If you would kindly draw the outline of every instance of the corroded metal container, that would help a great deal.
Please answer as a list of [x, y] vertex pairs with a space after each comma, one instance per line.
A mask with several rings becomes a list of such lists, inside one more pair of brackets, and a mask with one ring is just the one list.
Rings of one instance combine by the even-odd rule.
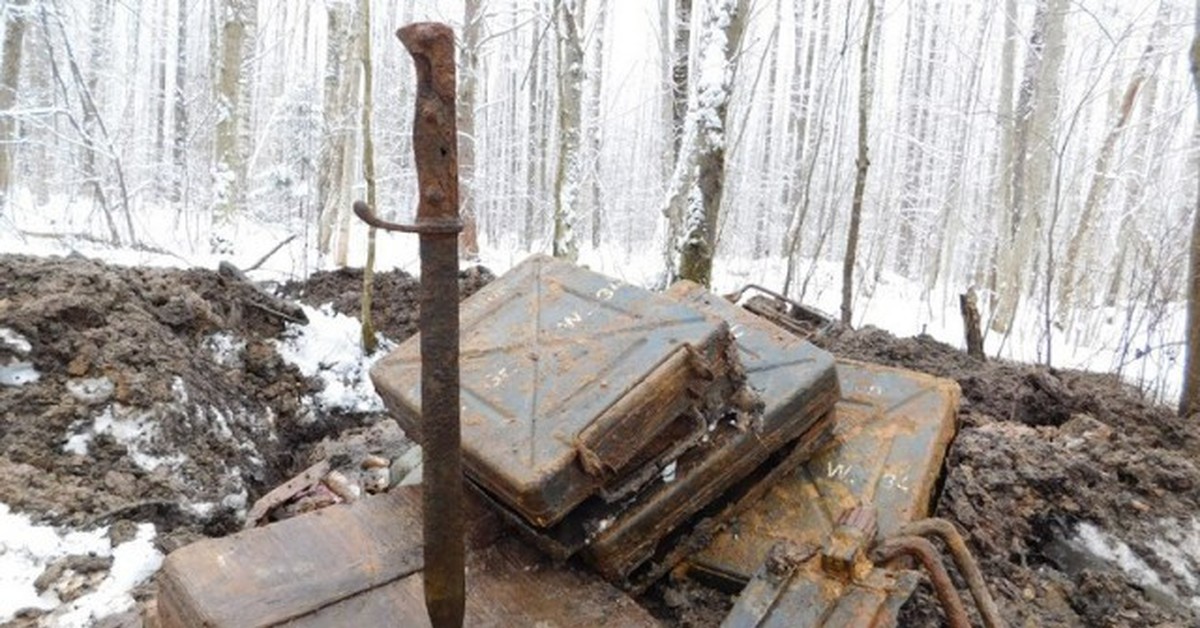
[[926, 517], [946, 450], [956, 430], [956, 415], [960, 392], [956, 382], [906, 370], [839, 360], [837, 366], [843, 399], [837, 403], [833, 442], [813, 456], [808, 462], [767, 491], [763, 499], [731, 521], [706, 549], [689, 559], [690, 567], [698, 576], [739, 587], [747, 581], [763, 563], [775, 542], [788, 541], [795, 545], [821, 545], [833, 527], [836, 516], [850, 508], [869, 505], [877, 512], [879, 539], [896, 534], [904, 524]]
[[[704, 422], [680, 422], [680, 417], [706, 414], [735, 370], [729, 363], [733, 342], [727, 325], [678, 302], [553, 258], [536, 254], [462, 303], [461, 370], [462, 436], [464, 467], [471, 480], [536, 528], [554, 526], [588, 498], [603, 493], [610, 502], [623, 498], [651, 479], [647, 471], [681, 454], [678, 444], [703, 435]], [[377, 389], [396, 418], [411, 436], [420, 441], [419, 337], [415, 335], [375, 365], [370, 373]]]

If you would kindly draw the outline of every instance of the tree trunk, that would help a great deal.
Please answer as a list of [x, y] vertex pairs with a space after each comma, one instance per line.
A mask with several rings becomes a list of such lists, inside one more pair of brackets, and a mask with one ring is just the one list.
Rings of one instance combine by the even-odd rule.
[[1146, 78], [1155, 71], [1159, 55], [1155, 54], [1158, 39], [1165, 34], [1164, 27], [1170, 13], [1168, 4], [1162, 1], [1154, 25], [1120, 102], [1116, 119], [1105, 137], [1095, 164], [1077, 229], [1069, 241], [1058, 289], [1055, 320], [1060, 324], [1064, 323], [1075, 295], [1076, 271], [1082, 249], [1096, 220], [1096, 214], [1107, 192], [1110, 166], [1119, 139], [1127, 125], [1137, 97]]
[[[374, 108], [370, 0], [360, 0], [360, 60], [362, 72], [362, 103], [361, 118], [363, 173], [366, 186], [367, 205], [373, 209], [377, 207], [377, 191], [372, 130], [373, 106]], [[369, 225], [366, 257], [364, 268], [360, 318], [362, 323], [361, 330], [361, 338], [364, 354], [370, 355], [375, 352], [378, 342], [372, 317], [373, 279], [376, 249], [376, 228]]]
[[586, 136], [588, 160], [588, 173], [589, 185], [588, 204], [591, 216], [591, 243], [594, 250], [601, 246], [605, 210], [602, 196], [601, 181], [601, 156], [603, 143], [602, 104], [601, 100], [604, 68], [604, 39], [606, 32], [608, 0], [596, 0], [596, 23], [592, 35], [594, 42], [593, 57], [588, 79], [588, 111], [589, 121]]
[[[1179, 410], [1180, 416], [1191, 416], [1200, 410], [1200, 178], [1196, 178], [1198, 186], [1191, 241], [1189, 266], [1186, 352], [1184, 358], [1184, 380]], [[1197, 119], [1200, 123], [1200, 4], [1197, 4], [1194, 22], [1194, 36], [1190, 51], [1190, 68], [1197, 99]]]
[[1042, 213], [1050, 187], [1049, 175], [1054, 169], [1053, 127], [1058, 113], [1060, 90], [1059, 77], [1065, 49], [1064, 21], [1068, 6], [1067, 0], [1039, 0], [1016, 110], [1016, 125], [1012, 187], [1013, 214], [1011, 225], [1015, 234], [1011, 246], [1001, 248], [1000, 278], [1001, 284], [996, 316], [993, 320], [993, 330], [1007, 332], [1011, 327], [1022, 292], [1022, 278], [1028, 267], [1033, 247], [1041, 231]]
[[576, 218], [583, 176], [583, 161], [580, 154], [581, 142], [583, 67], [584, 58], [581, 37], [580, 12], [576, 0], [557, 0], [558, 48], [559, 57], [558, 82], [558, 155], [554, 189], [555, 195], [554, 227], [552, 255], [575, 262], [578, 256]]
[[0, 216], [5, 215], [9, 197], [13, 188], [13, 155], [16, 145], [16, 122], [12, 113], [16, 103], [20, 82], [20, 75], [25, 28], [29, 18], [26, 14], [28, 7], [28, 0], [13, 0], [5, 10], [6, 19], [4, 30], [3, 60], [0, 64]]
[[[821, 148], [820, 138], [824, 131], [824, 126], [818, 123], [817, 139], [810, 141], [809, 132], [813, 115], [812, 106], [812, 84], [817, 53], [817, 24], [821, 14], [822, 2], [815, 0], [812, 4], [811, 22], [805, 44], [803, 79], [793, 86], [789, 127], [795, 130], [794, 144], [788, 178], [785, 184], [786, 205], [793, 208], [781, 247], [786, 263], [785, 277], [781, 291], [785, 296], [789, 294], [793, 280], [809, 206], [811, 180], [816, 166], [816, 157]], [[803, 6], [797, 3], [794, 7], [795, 33], [795, 62], [798, 67], [801, 62], [799, 42], [802, 34]], [[820, 52], [823, 56], [827, 46], [829, 34], [828, 22], [834, 6], [825, 2], [824, 17], [820, 31]], [[821, 113], [822, 121], [825, 109], [823, 97]]]
[[213, 187], [214, 201], [213, 206], [214, 252], [229, 252], [221, 249], [230, 244], [220, 242], [221, 233], [245, 207], [247, 199], [247, 151], [245, 130], [249, 125], [247, 101], [250, 95], [248, 60], [252, 58], [256, 15], [256, 0], [227, 0], [220, 21], [220, 33], [217, 41], [220, 51], [214, 89], [218, 110], [214, 144]]
[[351, 30], [351, 7], [347, 2], [328, 3], [327, 14], [327, 43], [323, 92], [324, 139], [321, 151], [318, 182], [320, 210], [317, 247], [320, 255], [328, 255], [339, 215], [348, 211], [349, 199], [343, 176], [345, 156], [352, 141], [349, 122], [349, 100], [350, 94], [348, 72]]
[[856, 160], [856, 173], [845, 257], [843, 261], [842, 280], [841, 323], [850, 326], [852, 318], [853, 278], [858, 242], [863, 200], [869, 165], [868, 142], [868, 126], [873, 86], [870, 50], [870, 41], [872, 37], [875, 14], [875, 0], [868, 0], [867, 13], [862, 39], [860, 65], [860, 80], [858, 118], [858, 154]]
[[188, 2], [178, 2], [177, 27], [176, 62], [173, 101], [174, 108], [172, 149], [173, 169], [171, 180], [170, 200], [177, 203], [182, 199], [187, 170], [188, 109], [185, 89], [188, 64]]
[[[672, 124], [670, 131], [673, 149], [672, 162], [675, 166], [668, 182], [667, 203], [663, 211], [666, 222], [666, 236], [664, 246], [664, 262], [668, 282], [673, 281], [678, 273], [676, 266], [684, 217], [684, 181], [679, 175], [690, 177], [694, 154], [684, 155], [689, 148], [684, 146], [688, 113], [691, 54], [692, 0], [675, 0], [674, 54], [671, 68]], [[679, 163], [692, 163], [684, 174], [680, 172]]]
[[960, 294], [960, 311], [962, 316], [968, 356], [984, 361], [985, 357], [980, 316], [977, 305], [977, 298], [975, 290], [971, 288], [966, 293]]
[[464, 0], [464, 22], [462, 46], [459, 50], [460, 79], [458, 113], [458, 159], [460, 182], [460, 216], [463, 223], [463, 230], [459, 238], [460, 257], [467, 260], [477, 260], [479, 253], [476, 201], [477, 196], [476, 173], [476, 146], [475, 109], [479, 67], [480, 40], [482, 35], [484, 16], [480, 0]]
[[[542, 126], [543, 114], [542, 110], [543, 106], [541, 89], [543, 89], [542, 77], [545, 70], [540, 49], [542, 39], [536, 29], [532, 33], [531, 53], [528, 71], [529, 79], [529, 99], [528, 116], [526, 120], [526, 157], [525, 208], [521, 242], [521, 246], [525, 249], [531, 248], [537, 232], [537, 223], [541, 208], [539, 192], [542, 180], [541, 169], [547, 157], [543, 148], [545, 140], [545, 130]], [[538, 2], [536, 6], [540, 16], [542, 3]]]
[[1003, 17], [1004, 23], [1004, 39], [1002, 43], [1000, 88], [998, 98], [999, 154], [993, 186], [993, 205], [998, 221], [998, 226], [992, 251], [988, 283], [990, 304], [994, 306], [996, 295], [999, 289], [998, 282], [999, 274], [997, 269], [1002, 248], [1012, 247], [1016, 232], [1016, 224], [1013, 218], [1014, 214], [1013, 195], [1014, 149], [1015, 145], [1014, 132], [1016, 124], [1013, 114], [1013, 94], [1015, 55], [1017, 36], [1017, 0], [1005, 0]]
[[[695, 99], [690, 102], [687, 126], [695, 147], [697, 172], [691, 190], [678, 263], [679, 277], [707, 286], [711, 285], [711, 278], [716, 236], [725, 182], [725, 166], [728, 131], [726, 120], [742, 33], [747, 13], [747, 0], [720, 0], [706, 12], [700, 49], [698, 88]], [[710, 77], [707, 72], [721, 73]]]

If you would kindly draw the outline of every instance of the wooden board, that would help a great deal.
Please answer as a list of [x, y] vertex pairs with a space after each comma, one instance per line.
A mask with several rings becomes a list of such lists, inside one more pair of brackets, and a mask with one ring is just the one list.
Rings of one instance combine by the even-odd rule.
[[[420, 486], [401, 488], [348, 505], [334, 506], [219, 539], [207, 539], [179, 549], [168, 556], [158, 576], [158, 616], [164, 628], [199, 626], [234, 627], [286, 625], [325, 626], [426, 625], [420, 573], [423, 567], [420, 516]], [[534, 551], [513, 540], [496, 541], [505, 531], [493, 514], [476, 500], [468, 498], [468, 616], [472, 625], [532, 625], [541, 620], [548, 625], [572, 625], [575, 609], [609, 609], [609, 616], [627, 625], [651, 625], [650, 617], [620, 592], [590, 574], [546, 564]]]
[[[467, 564], [466, 588], [468, 592], [464, 626], [537, 626], [541, 627], [596, 626], [633, 627], [658, 625], [656, 621], [630, 598], [591, 574], [568, 566], [556, 566], [540, 553], [516, 539], [509, 538], [472, 555]], [[368, 591], [285, 624], [295, 628], [313, 628], [329, 626], [409, 626], [417, 628], [431, 625], [426, 615], [420, 573]]]

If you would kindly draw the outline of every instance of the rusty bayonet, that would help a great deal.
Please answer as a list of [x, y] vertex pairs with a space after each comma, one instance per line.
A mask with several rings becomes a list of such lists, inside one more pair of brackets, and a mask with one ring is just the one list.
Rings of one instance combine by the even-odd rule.
[[453, 30], [440, 23], [413, 23], [399, 29], [396, 34], [413, 58], [417, 75], [417, 93], [413, 131], [413, 147], [419, 187], [419, 202], [413, 226], [381, 221], [364, 202], [355, 203], [354, 210], [360, 219], [377, 228], [419, 234], [419, 253], [421, 264], [419, 323], [421, 362], [421, 441], [423, 445], [423, 499], [424, 581], [426, 608], [434, 628], [462, 626], [465, 606], [464, 561], [463, 481], [460, 438], [458, 268], [457, 234], [463, 229], [458, 214], [457, 132], [456, 128], [454, 44]]

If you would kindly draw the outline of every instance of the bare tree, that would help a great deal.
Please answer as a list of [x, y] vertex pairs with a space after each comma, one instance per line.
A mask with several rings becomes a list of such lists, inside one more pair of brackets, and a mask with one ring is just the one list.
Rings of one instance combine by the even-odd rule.
[[[374, 107], [373, 86], [374, 75], [372, 61], [370, 0], [360, 0], [360, 62], [362, 77], [361, 131], [362, 135], [362, 168], [366, 186], [367, 205], [376, 209], [378, 200], [372, 129], [372, 120]], [[365, 354], [369, 355], [375, 352], [378, 343], [372, 318], [373, 280], [376, 250], [376, 228], [369, 225], [366, 257], [363, 273], [363, 284], [360, 315], [362, 348]]]
[[856, 172], [846, 250], [843, 262], [842, 281], [841, 322], [846, 325], [851, 325], [853, 289], [853, 278], [858, 242], [864, 192], [868, 170], [870, 164], [868, 150], [868, 126], [873, 86], [870, 47], [876, 8], [874, 0], [868, 0], [866, 19], [861, 40], [860, 80], [858, 116], [858, 154], [856, 160]]
[[588, 121], [586, 131], [586, 139], [588, 166], [587, 173], [589, 185], [588, 204], [591, 216], [591, 243], [594, 249], [600, 247], [604, 222], [604, 208], [600, 175], [601, 154], [603, 146], [602, 103], [601, 99], [605, 61], [604, 41], [608, 11], [608, 0], [596, 0], [595, 9], [595, 24], [592, 28], [592, 59], [587, 79], [587, 101]]
[[[690, 179], [687, 189], [688, 206], [679, 247], [679, 277], [707, 286], [711, 281], [715, 244], [725, 182], [725, 167], [728, 132], [726, 120], [734, 74], [737, 66], [736, 60], [747, 13], [747, 0], [719, 0], [706, 10], [699, 51], [701, 57], [697, 65], [700, 69], [695, 97], [689, 103], [686, 138], [676, 165], [676, 175], [680, 180]], [[694, 176], [687, 175], [694, 170]]]
[[173, 97], [173, 122], [172, 155], [173, 165], [169, 200], [177, 202], [183, 198], [183, 190], [187, 172], [187, 155], [189, 123], [186, 88], [188, 65], [188, 34], [189, 2], [179, 2], [177, 8], [176, 64]]
[[582, 100], [584, 55], [581, 35], [583, 11], [577, 0], [556, 0], [558, 35], [558, 156], [554, 187], [555, 205], [554, 216], [553, 255], [574, 261], [578, 255], [576, 220], [581, 186], [583, 182], [583, 162], [581, 151]]
[[[1200, 176], [1197, 180], [1198, 187], [1191, 240], [1188, 285], [1188, 295], [1186, 352], [1184, 358], [1184, 382], [1179, 409], [1180, 416], [1191, 416], [1200, 410]], [[1190, 67], [1193, 85], [1197, 98], [1197, 120], [1200, 121], [1200, 3], [1197, 3], [1194, 21], [1194, 35], [1190, 51]]]
[[1050, 178], [1055, 157], [1054, 124], [1058, 114], [1060, 95], [1060, 76], [1065, 46], [1065, 18], [1068, 8], [1068, 0], [1039, 0], [1029, 44], [1026, 63], [1015, 112], [1014, 160], [1011, 180], [1013, 210], [1010, 222], [1010, 243], [1000, 249], [998, 310], [992, 322], [992, 329], [1003, 333], [1010, 330], [1021, 295], [1023, 273], [1031, 263], [1032, 250], [1042, 228], [1042, 212], [1050, 190]]
[[1118, 140], [1127, 126], [1138, 95], [1147, 77], [1155, 72], [1157, 63], [1160, 57], [1156, 52], [1158, 40], [1165, 35], [1164, 28], [1168, 19], [1170, 5], [1166, 2], [1161, 2], [1155, 22], [1142, 53], [1125, 89], [1118, 108], [1116, 119], [1105, 137], [1095, 164], [1077, 228], [1069, 241], [1058, 289], [1056, 319], [1060, 324], [1064, 322], [1075, 295], [1076, 283], [1076, 271], [1083, 247], [1097, 218], [1097, 213], [1107, 192], [1112, 161]]
[[0, 64], [0, 215], [4, 215], [12, 185], [13, 163], [12, 156], [16, 141], [16, 126], [13, 111], [18, 95], [24, 35], [28, 18], [26, 13], [28, 6], [27, 0], [13, 0], [5, 9], [3, 60]]
[[[349, 198], [345, 176], [347, 157], [353, 144], [352, 126], [350, 120], [352, 107], [350, 71], [352, 7], [349, 2], [338, 0], [327, 4], [327, 39], [323, 99], [324, 138], [321, 151], [318, 182], [321, 211], [318, 227], [317, 247], [320, 254], [329, 254], [335, 225], [349, 210]], [[337, 258], [339, 263], [344, 263], [344, 238], [339, 238]]]
[[[675, 0], [674, 13], [674, 28], [669, 83], [671, 107], [671, 124], [668, 130], [672, 149], [668, 156], [671, 173], [668, 178], [668, 188], [682, 184], [675, 175], [680, 159], [686, 132], [686, 125], [689, 97], [689, 85], [691, 70], [692, 0]], [[685, 195], [668, 191], [668, 201], [662, 211], [666, 227], [666, 234], [663, 261], [668, 282], [677, 275], [677, 256], [676, 245], [683, 227]]]
[[[219, 108], [214, 143], [213, 189], [214, 196], [213, 219], [214, 228], [227, 224], [244, 209], [247, 198], [247, 190], [249, 106], [251, 72], [246, 68], [254, 50], [257, 4], [256, 0], [224, 0], [220, 3], [221, 13], [218, 17], [219, 34], [214, 43], [219, 47], [218, 64], [214, 85], [214, 96]], [[225, 246], [214, 238], [213, 248]]]
[[475, 112], [479, 67], [479, 58], [484, 16], [480, 0], [464, 0], [464, 24], [459, 64], [461, 69], [458, 93], [458, 150], [459, 174], [461, 182], [460, 213], [463, 224], [463, 230], [459, 237], [460, 254], [464, 259], [473, 260], [478, 258], [479, 252], [475, 183], [477, 134], [475, 124]]

